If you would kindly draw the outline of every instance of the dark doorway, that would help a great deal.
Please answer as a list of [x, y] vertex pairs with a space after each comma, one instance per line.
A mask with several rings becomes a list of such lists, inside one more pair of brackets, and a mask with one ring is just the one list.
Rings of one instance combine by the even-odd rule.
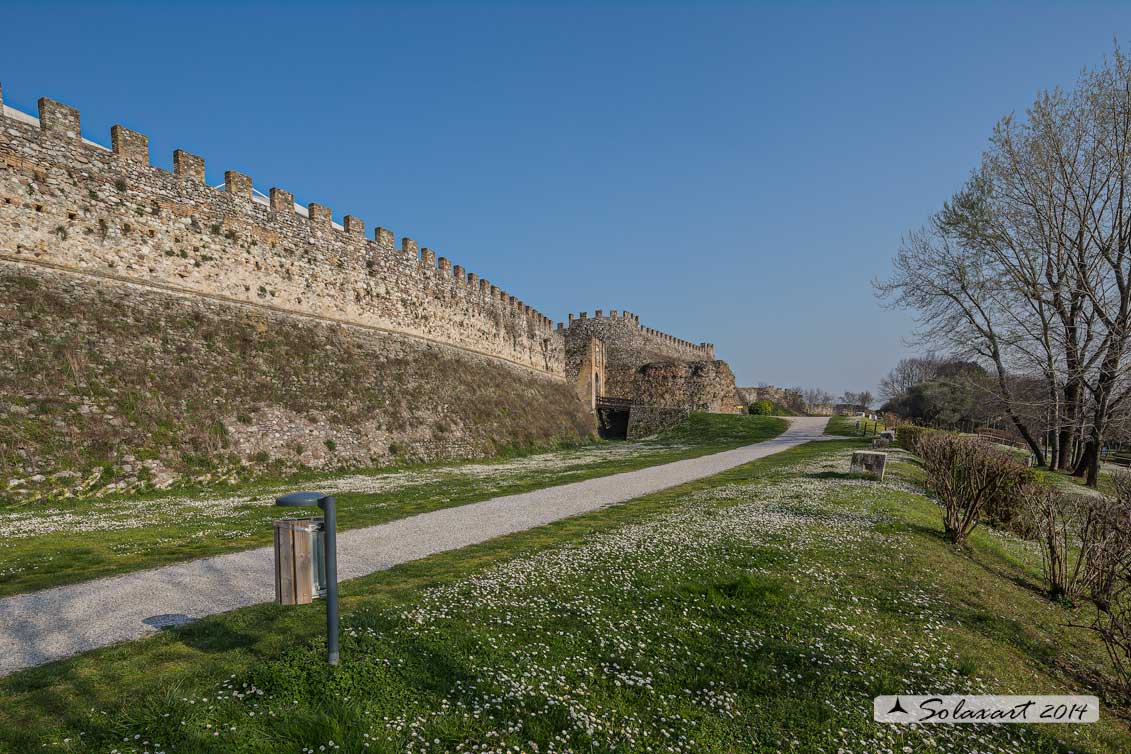
[[602, 397], [596, 399], [596, 411], [599, 436], [604, 439], [626, 439], [627, 437], [631, 401], [627, 399]]

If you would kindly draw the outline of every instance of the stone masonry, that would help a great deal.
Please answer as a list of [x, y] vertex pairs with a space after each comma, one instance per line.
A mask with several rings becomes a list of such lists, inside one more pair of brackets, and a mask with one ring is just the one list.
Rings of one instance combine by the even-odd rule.
[[83, 139], [79, 111], [48, 99], [40, 99], [38, 119], [0, 106], [0, 259], [147, 284], [161, 289], [259, 305], [441, 342], [561, 377], [564, 369], [564, 344], [547, 317], [498, 287], [405, 237], [397, 248], [392, 231], [379, 227], [366, 239], [362, 220], [347, 214], [341, 225], [334, 223], [329, 208], [313, 203], [304, 208], [294, 204], [291, 193], [274, 187], [265, 198], [254, 191], [251, 177], [227, 170], [222, 189], [204, 184], [204, 159], [177, 149], [172, 173], [150, 165], [147, 137], [118, 125], [112, 129], [110, 150]]
[[[0, 89], [0, 288], [7, 296], [0, 309], [0, 431], [0, 493], [51, 484], [51, 474], [87, 494], [105, 477], [119, 486], [182, 475], [204, 480], [262, 459], [273, 470], [361, 466], [481, 455], [497, 448], [582, 438], [591, 433], [598, 396], [639, 396], [657, 405], [728, 412], [734, 377], [709, 343], [692, 343], [641, 325], [639, 317], [627, 312], [584, 314], [554, 329], [550, 319], [490, 281], [406, 237], [397, 242], [392, 231], [347, 214], [338, 222], [325, 204], [298, 205], [292, 192], [279, 187], [257, 192], [252, 176], [227, 169], [222, 186], [207, 186], [204, 157], [175, 149], [171, 172], [150, 164], [149, 138], [120, 124], [111, 127], [108, 148], [84, 136], [79, 110], [44, 97], [35, 116], [4, 106]], [[333, 363], [343, 376], [326, 387], [310, 370]], [[298, 354], [303, 374], [291, 375], [287, 365]]]
[[734, 386], [735, 378], [727, 363], [720, 360], [686, 362], [655, 362], [643, 365], [635, 371], [632, 392], [634, 402], [653, 407], [684, 407], [694, 411], [703, 411], [715, 413], [742, 413], [744, 409]]
[[78, 276], [64, 271], [0, 261], [0, 501], [160, 487], [185, 479], [208, 484], [263, 474], [279, 475], [302, 469], [364, 469], [396, 464], [483, 457], [507, 447], [541, 447], [584, 439], [595, 430], [593, 415], [564, 380], [498, 359], [417, 338], [192, 295], [170, 294], [147, 286]]
[[593, 314], [569, 315], [568, 324], [559, 323], [557, 329], [565, 338], [565, 367], [568, 375], [584, 375], [589, 369], [590, 341], [597, 340], [603, 343], [605, 352], [605, 374], [601, 396], [626, 398], [638, 404], [657, 407], [683, 407], [691, 410], [732, 413], [740, 411], [741, 401], [738, 397], [733, 373], [724, 361], [715, 360], [714, 345], [710, 343], [693, 343], [641, 325], [638, 315], [626, 312], [596, 310]]

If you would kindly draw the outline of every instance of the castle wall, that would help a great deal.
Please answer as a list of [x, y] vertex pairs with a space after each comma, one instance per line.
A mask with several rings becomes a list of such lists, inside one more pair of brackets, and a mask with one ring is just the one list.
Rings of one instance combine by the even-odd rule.
[[676, 362], [657, 362], [644, 365], [633, 373], [630, 395], [635, 403], [653, 407], [685, 407], [695, 411], [705, 411], [715, 413], [741, 413], [744, 408], [738, 395], [733, 373], [723, 360], [680, 363]]
[[696, 344], [642, 325], [638, 316], [629, 312], [599, 311], [569, 316], [568, 326], [559, 322], [557, 329], [565, 338], [565, 366], [567, 375], [580, 377], [585, 371], [590, 340], [599, 339], [605, 346], [606, 375], [603, 395], [630, 399], [638, 404], [657, 407], [683, 406], [696, 410], [732, 412], [738, 400], [733, 375], [725, 362], [715, 360], [714, 345], [709, 343]]
[[397, 463], [481, 457], [507, 446], [551, 446], [562, 440], [576, 442], [595, 431], [594, 417], [565, 380], [498, 359], [410, 336], [281, 311], [31, 265], [0, 262], [0, 501], [63, 494], [91, 494], [190, 479], [205, 484], [266, 473], [273, 476], [299, 469], [371, 468]]
[[761, 400], [769, 400], [795, 410], [802, 410], [803, 399], [798, 389], [789, 389], [772, 386], [762, 385], [755, 387], [738, 387], [738, 393], [743, 403], [748, 405]]
[[319, 204], [297, 207], [290, 192], [274, 187], [267, 198], [254, 192], [251, 177], [228, 170], [223, 189], [204, 184], [204, 159], [178, 149], [172, 173], [149, 165], [148, 138], [118, 125], [112, 129], [110, 150], [83, 139], [78, 111], [48, 99], [40, 100], [38, 119], [4, 107], [0, 97], [0, 239], [0, 259], [82, 272], [233, 302], [247, 303], [427, 339], [499, 359], [564, 379], [565, 342], [547, 317], [485, 280], [405, 237], [397, 248], [392, 231], [379, 227], [366, 239], [364, 221], [349, 215], [334, 224], [330, 209]]
[[660, 361], [697, 361], [714, 359], [714, 345], [709, 343], [693, 343], [642, 325], [638, 316], [629, 312], [610, 311], [607, 315], [600, 309], [591, 316], [587, 313], [570, 314], [568, 325], [559, 322], [557, 329], [565, 338], [567, 374], [575, 374], [588, 337], [597, 337], [606, 344], [609, 369], [624, 367], [636, 368], [644, 364]]
[[[285, 188], [256, 192], [251, 177], [229, 169], [222, 187], [206, 186], [204, 158], [176, 149], [172, 172], [150, 165], [148, 137], [118, 125], [111, 128], [109, 149], [84, 137], [78, 110], [41, 98], [37, 118], [4, 106], [0, 92], [0, 394], [0, 489], [25, 498], [39, 487], [89, 492], [108, 483], [122, 487], [189, 476], [204, 482], [251, 468], [338, 468], [483, 455], [501, 444], [532, 444], [587, 436], [593, 429], [594, 397], [650, 395], [664, 379], [642, 375], [645, 365], [715, 364], [713, 344], [689, 342], [641, 325], [637, 315], [595, 312], [559, 325], [478, 275], [380, 226], [367, 238], [365, 221], [349, 214], [336, 223], [329, 208], [316, 202], [300, 207]], [[692, 376], [667, 378], [665, 405], [722, 406], [707, 382]]]
[[606, 347], [603, 341], [595, 337], [589, 337], [579, 363], [574, 383], [576, 392], [579, 399], [592, 410], [596, 410], [598, 398], [606, 395], [607, 381], [607, 366]]

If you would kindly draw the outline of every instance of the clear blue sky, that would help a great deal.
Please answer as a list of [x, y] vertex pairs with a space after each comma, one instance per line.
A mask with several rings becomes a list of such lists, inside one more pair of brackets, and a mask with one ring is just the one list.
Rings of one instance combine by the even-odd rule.
[[871, 388], [909, 347], [903, 342], [913, 329], [907, 314], [883, 310], [874, 300], [869, 281], [884, 274], [902, 233], [919, 224], [964, 181], [999, 116], [1024, 109], [1040, 88], [1070, 84], [1080, 69], [1098, 63], [1117, 35], [1126, 39], [1131, 9], [1114, 4], [801, 4], [417, 3], [365, 5], [278, 2], [244, 6], [91, 3], [53, 6], [47, 2], [0, 8], [0, 75], [6, 103], [34, 113], [36, 98], [46, 95], [80, 108], [86, 137], [108, 144], [110, 126], [117, 122], [148, 134], [154, 163], [169, 168], [175, 147], [205, 156], [211, 183], [233, 168], [250, 174], [260, 190], [280, 185], [304, 203], [315, 201], [408, 236], [495, 282], [558, 321], [572, 311], [617, 308], [638, 312], [644, 323], [696, 342], [712, 340], [743, 383], [819, 386], [834, 392]]

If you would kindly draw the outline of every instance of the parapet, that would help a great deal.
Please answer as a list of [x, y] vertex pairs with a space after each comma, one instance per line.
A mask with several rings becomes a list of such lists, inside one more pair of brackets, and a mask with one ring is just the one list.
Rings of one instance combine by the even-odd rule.
[[111, 130], [112, 144], [112, 152], [124, 159], [149, 164], [148, 137], [119, 125], [114, 125]]
[[[274, 186], [265, 194], [256, 190], [252, 176], [235, 170], [225, 170], [223, 186], [207, 186], [204, 158], [180, 148], [172, 153], [172, 173], [151, 165], [148, 136], [120, 124], [110, 128], [110, 149], [83, 138], [80, 111], [47, 97], [39, 100], [37, 117], [4, 106], [0, 88], [0, 117], [4, 121], [5, 145], [27, 164], [70, 170], [80, 163], [79, 180], [91, 182], [58, 201], [71, 203], [59, 213], [73, 222], [82, 222], [74, 208], [83, 205], [108, 219], [130, 210], [132, 220], [73, 234], [68, 243], [50, 241], [52, 228], [23, 227], [28, 237], [0, 239], [0, 248], [48, 247], [34, 261], [90, 270], [101, 265], [116, 272], [182, 289], [284, 308], [314, 308], [347, 323], [359, 318], [398, 332], [421, 335], [476, 350], [488, 342], [491, 352], [543, 371], [558, 373], [561, 343], [547, 317], [449, 258], [440, 257], [405, 236], [398, 252], [393, 231], [376, 225], [371, 239], [366, 238], [366, 221], [348, 214], [337, 224], [330, 208], [320, 203], [297, 204], [293, 192]], [[147, 243], [127, 242], [120, 237], [145, 227]], [[202, 234], [203, 240], [185, 244], [181, 236], [188, 232]], [[79, 244], [101, 240], [94, 254]], [[518, 319], [519, 324], [504, 326], [500, 314]], [[205, 248], [194, 264], [187, 250]], [[40, 149], [44, 139], [50, 140], [51, 149]]]
[[583, 328], [587, 331], [593, 328], [622, 328], [648, 339], [673, 355], [690, 360], [715, 360], [714, 345], [709, 343], [693, 343], [652, 328], [640, 325], [640, 316], [625, 310], [610, 309], [607, 315], [604, 310], [595, 310], [591, 316], [588, 312], [568, 313], [566, 324], [558, 323], [558, 330], [568, 337], [570, 329], [576, 327]]

